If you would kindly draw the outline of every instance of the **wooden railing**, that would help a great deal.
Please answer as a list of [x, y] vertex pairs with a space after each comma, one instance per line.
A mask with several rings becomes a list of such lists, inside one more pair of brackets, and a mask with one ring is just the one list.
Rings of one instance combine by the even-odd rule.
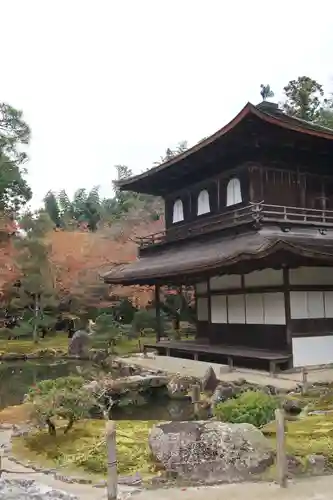
[[189, 223], [170, 228], [166, 231], [161, 231], [147, 236], [141, 237], [136, 240], [139, 245], [140, 249], [175, 241], [185, 239], [199, 235], [213, 232], [230, 227], [248, 223], [272, 222], [283, 223], [313, 225], [321, 227], [333, 227], [333, 210], [324, 210], [307, 208], [272, 205], [261, 203], [253, 203], [235, 210], [225, 212], [211, 216], [202, 220], [193, 221]]

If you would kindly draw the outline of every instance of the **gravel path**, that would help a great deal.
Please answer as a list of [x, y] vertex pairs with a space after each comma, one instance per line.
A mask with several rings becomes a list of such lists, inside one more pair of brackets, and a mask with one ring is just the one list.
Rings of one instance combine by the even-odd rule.
[[135, 500], [235, 500], [332, 500], [333, 496], [333, 476], [321, 477], [301, 480], [296, 483], [289, 483], [288, 488], [282, 489], [275, 484], [271, 483], [249, 483], [225, 485], [214, 487], [191, 488], [183, 489], [176, 488], [154, 491], [143, 491], [135, 496]]

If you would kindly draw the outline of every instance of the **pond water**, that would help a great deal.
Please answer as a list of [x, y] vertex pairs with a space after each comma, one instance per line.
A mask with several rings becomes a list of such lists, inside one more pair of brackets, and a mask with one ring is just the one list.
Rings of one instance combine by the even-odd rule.
[[[43, 380], [72, 375], [78, 375], [83, 372], [86, 373], [93, 369], [93, 365], [88, 362], [69, 361], [41, 362], [32, 362], [26, 361], [24, 362], [0, 363], [0, 410], [9, 406], [21, 404], [30, 387]], [[113, 409], [112, 414], [113, 419], [118, 420], [130, 420], [134, 419], [139, 420], [189, 420], [193, 418], [193, 411], [192, 404], [188, 401], [171, 400], [164, 396], [158, 396], [155, 391], [154, 396], [147, 404], [140, 406], [132, 405]]]

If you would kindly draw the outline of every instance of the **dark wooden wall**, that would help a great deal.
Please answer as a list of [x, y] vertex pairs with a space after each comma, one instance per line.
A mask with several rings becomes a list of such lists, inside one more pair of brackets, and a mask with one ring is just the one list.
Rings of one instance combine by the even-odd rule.
[[[291, 207], [300, 207], [333, 210], [333, 177], [323, 176], [302, 172], [302, 170], [275, 167], [270, 164], [264, 164], [247, 162], [224, 173], [217, 177], [207, 179], [180, 191], [171, 193], [165, 199], [166, 228], [175, 227], [202, 219], [207, 219], [212, 215], [232, 210], [249, 204], [249, 202], [263, 202], [267, 204]], [[237, 205], [226, 207], [228, 181], [235, 176], [241, 181], [242, 203]], [[203, 188], [209, 191], [211, 212], [197, 217], [197, 201], [198, 195]], [[182, 199], [184, 211], [184, 221], [174, 224], [172, 222], [173, 206], [176, 199]]]
[[285, 169], [278, 169], [263, 165], [261, 166], [249, 166], [250, 199], [255, 202], [263, 201], [267, 204], [291, 207], [298, 207], [314, 209], [328, 209], [333, 210], [333, 176], [332, 178]]
[[286, 351], [291, 350], [287, 343], [286, 325], [227, 324], [216, 324], [197, 321], [197, 337], [198, 341], [207, 341], [211, 344], [216, 344], [242, 346], [261, 349], [266, 349], [274, 351]]
[[[213, 215], [241, 207], [248, 204], [250, 200], [249, 191], [249, 173], [245, 164], [242, 168], [233, 169], [217, 178], [211, 178], [182, 190], [171, 194], [165, 198], [165, 214], [166, 228], [179, 227], [183, 224], [187, 224], [195, 221], [207, 219]], [[227, 195], [227, 187], [229, 180], [236, 176], [241, 182], [242, 203], [232, 206], [226, 207]], [[207, 190], [209, 194], [210, 204], [210, 212], [199, 216], [197, 214], [197, 205], [198, 195], [203, 190]], [[184, 215], [184, 221], [174, 224], [172, 223], [173, 209], [173, 205], [177, 199], [181, 199], [183, 203]]]

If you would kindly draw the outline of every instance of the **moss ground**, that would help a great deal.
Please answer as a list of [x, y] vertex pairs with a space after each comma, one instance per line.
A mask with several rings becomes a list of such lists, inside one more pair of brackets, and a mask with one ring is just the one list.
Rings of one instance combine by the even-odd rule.
[[40, 339], [37, 344], [32, 341], [32, 339], [26, 339], [28, 338], [14, 340], [0, 339], [0, 352], [5, 353], [16, 353], [29, 354], [34, 352], [40, 349], [62, 349], [66, 351], [68, 347], [68, 339], [66, 333], [60, 333], [53, 336], [46, 337], [45, 339]]
[[[14, 340], [0, 339], [0, 353], [11, 353], [30, 354], [42, 349], [60, 349], [67, 353], [68, 345], [68, 338], [66, 333], [60, 333], [47, 337], [44, 339], [40, 339], [37, 344], [32, 341], [32, 339], [20, 339]], [[114, 351], [119, 355], [134, 353], [139, 351], [138, 339], [130, 339], [124, 338], [119, 340]], [[92, 347], [97, 348], [105, 348], [105, 342], [95, 342], [92, 338]], [[155, 337], [151, 336], [152, 337], [144, 337], [141, 341], [148, 342], [154, 342]]]
[[[60, 428], [57, 437], [52, 437], [45, 431], [39, 431], [26, 437], [21, 437], [13, 439], [13, 452], [18, 458], [31, 461], [46, 467], [56, 467], [71, 471], [78, 471], [100, 476], [105, 474], [107, 462], [105, 441], [104, 436], [105, 422], [98, 420], [81, 421], [65, 436]], [[151, 456], [148, 444], [148, 431], [154, 425], [155, 421], [118, 421], [117, 426], [117, 451], [118, 473], [122, 475], [130, 475], [139, 472], [145, 479], [156, 474], [157, 467]]]
[[[299, 420], [286, 423], [286, 448], [288, 454], [298, 457], [303, 463], [309, 455], [315, 454], [324, 455], [327, 459], [328, 466], [333, 467], [333, 415], [312, 415]], [[276, 447], [275, 423], [270, 423], [263, 427], [262, 430], [266, 436], [271, 442], [273, 447]]]

